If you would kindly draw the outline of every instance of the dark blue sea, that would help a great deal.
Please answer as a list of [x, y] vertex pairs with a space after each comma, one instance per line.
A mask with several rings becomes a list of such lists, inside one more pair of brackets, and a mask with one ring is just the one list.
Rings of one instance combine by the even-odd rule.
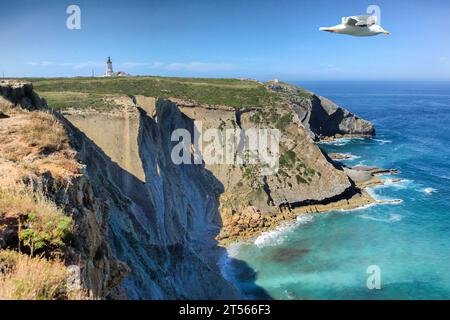
[[[329, 152], [351, 153], [353, 158], [344, 162], [348, 165], [365, 165], [399, 169], [400, 175], [381, 177], [387, 182], [384, 186], [372, 188], [370, 192], [378, 199], [397, 199], [402, 201], [396, 204], [375, 205], [350, 211], [338, 211], [317, 215], [300, 216], [297, 222], [282, 226], [278, 230], [262, 235], [250, 243], [237, 244], [229, 248], [229, 254], [235, 259], [224, 263], [224, 273], [250, 298], [261, 298], [261, 291], [274, 299], [450, 299], [450, 82], [293, 82], [331, 100], [375, 124], [378, 135], [372, 139], [345, 139], [320, 146]], [[370, 290], [367, 286], [368, 266], [378, 266], [381, 289]], [[242, 262], [253, 270], [253, 276], [249, 277], [241, 268]], [[401, 182], [395, 182], [394, 178], [400, 178]]]

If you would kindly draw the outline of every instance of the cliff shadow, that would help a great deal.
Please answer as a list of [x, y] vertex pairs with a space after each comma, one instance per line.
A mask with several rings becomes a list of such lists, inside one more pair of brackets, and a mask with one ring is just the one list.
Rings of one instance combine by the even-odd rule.
[[265, 289], [261, 287], [256, 284], [257, 276], [257, 272], [250, 267], [245, 261], [234, 258], [229, 257], [226, 249], [222, 248], [225, 252], [224, 253], [227, 257], [227, 261], [225, 266], [222, 266], [222, 271], [228, 281], [239, 287], [240, 293], [244, 299], [255, 300], [272, 300], [272, 298]]
[[[207, 188], [207, 193], [203, 195], [203, 202], [212, 197], [216, 198], [216, 202], [209, 202], [213, 208], [209, 208], [213, 214], [210, 221], [214, 227], [207, 230], [201, 230], [201, 235], [193, 230], [193, 234], [189, 236], [189, 240], [192, 244], [196, 251], [202, 253], [208, 251], [203, 255], [207, 257], [213, 255], [213, 269], [217, 269], [217, 262], [226, 260], [228, 266], [238, 270], [240, 274], [245, 274], [245, 286], [251, 288], [251, 293], [259, 299], [271, 299], [270, 295], [262, 288], [256, 285], [257, 273], [245, 262], [229, 256], [226, 248], [222, 247], [216, 239], [223, 225], [219, 210], [220, 204], [218, 200], [220, 196], [224, 191], [224, 187], [221, 181], [217, 179], [213, 173], [206, 168], [204, 161], [198, 164], [194, 164], [194, 154], [191, 157], [191, 164], [182, 164], [176, 165], [177, 169], [187, 175], [192, 182], [191, 187], [196, 190], [198, 184]], [[145, 110], [139, 108], [143, 121], [151, 125], [141, 125], [144, 128], [148, 127], [147, 133], [153, 138], [145, 137], [145, 130], [140, 132], [140, 140], [150, 140], [156, 143], [159, 138], [163, 140], [162, 146], [169, 146], [165, 153], [168, 155], [174, 146], [179, 141], [171, 141], [170, 133], [178, 129], [186, 129], [194, 139], [192, 142], [195, 146], [200, 144], [196, 141], [201, 135], [194, 123], [196, 121], [180, 111], [176, 105], [168, 101], [164, 100], [157, 109], [155, 118], [149, 116]], [[246, 295], [246, 290], [240, 291], [240, 298], [248, 298]], [[188, 219], [192, 220], [195, 213], [191, 211], [188, 215]], [[160, 128], [160, 136], [156, 133], [155, 128]], [[202, 192], [202, 190], [197, 190], [197, 194]], [[222, 264], [220, 270], [223, 276]], [[235, 281], [230, 282], [235, 286]], [[194, 222], [188, 223], [192, 226]], [[235, 280], [241, 283], [240, 279]], [[206, 233], [208, 235], [205, 240]]]
[[312, 105], [311, 117], [309, 123], [311, 130], [318, 136], [333, 136], [339, 133], [342, 133], [340, 128], [340, 124], [345, 117], [343, 110], [339, 108], [334, 112], [330, 114], [326, 111], [322, 104], [322, 102], [318, 96], [314, 95], [311, 101]]

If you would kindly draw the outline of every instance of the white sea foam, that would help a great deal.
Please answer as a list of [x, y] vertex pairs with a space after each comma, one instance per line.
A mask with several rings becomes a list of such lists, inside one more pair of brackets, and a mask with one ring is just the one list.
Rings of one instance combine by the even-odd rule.
[[332, 141], [320, 142], [320, 144], [323, 144], [337, 146], [343, 146], [347, 144], [348, 142], [349, 141], [338, 140], [334, 140]]
[[377, 139], [373, 139], [373, 141], [375, 141], [383, 145], [385, 144], [392, 143], [392, 142], [391, 140]]
[[362, 160], [355, 165], [356, 166], [364, 166], [365, 164], [365, 160]]
[[319, 143], [324, 144], [338, 146], [343, 146], [356, 140], [364, 140], [364, 138], [356, 137], [352, 137], [354, 138], [340, 138], [329, 141], [323, 141]]
[[361, 158], [360, 156], [354, 155], [350, 153], [345, 153], [346, 156], [348, 156], [348, 158], [340, 159], [337, 161], [351, 161], [356, 160]]
[[404, 202], [403, 199], [384, 199], [386, 200], [381, 200], [380, 199], [379, 204], [383, 204], [398, 205], [403, 203]]
[[286, 236], [286, 234], [294, 229], [295, 225], [294, 223], [289, 223], [291, 224], [287, 224], [279, 226], [275, 229], [271, 231], [266, 232], [262, 234], [255, 239], [254, 244], [258, 247], [274, 246], [282, 244], [285, 240]]
[[377, 194], [375, 193], [375, 189], [378, 188], [379, 188], [379, 186], [375, 186], [377, 187], [367, 188], [366, 190], [369, 194], [370, 196], [376, 200], [382, 200], [380, 199], [379, 199]]
[[401, 221], [403, 217], [399, 214], [389, 214], [391, 215], [387, 218], [379, 218], [366, 214], [361, 214], [363, 215], [358, 215], [359, 218], [376, 221], [381, 222], [392, 223]]
[[431, 194], [432, 194], [438, 191], [437, 189], [430, 187], [426, 188], [421, 191], [423, 192], [430, 195]]
[[438, 174], [431, 172], [429, 172], [429, 176], [430, 175], [434, 177], [440, 178], [441, 179], [450, 180], [450, 175], [442, 174]]
[[220, 258], [217, 263], [217, 265], [223, 277], [228, 281], [232, 283], [235, 283], [235, 278], [231, 264], [232, 259], [238, 255], [238, 251], [241, 244], [240, 243], [236, 243], [227, 247], [224, 253]]
[[294, 294], [296, 293], [288, 290], [285, 290], [284, 292], [286, 296], [289, 300], [296, 300], [297, 298], [296, 294]]
[[[281, 225], [274, 230], [264, 233], [255, 239], [254, 244], [259, 248], [278, 245], [284, 242], [288, 234], [294, 230], [297, 226], [309, 223], [314, 219], [314, 214], [302, 214], [297, 217], [296, 221], [290, 222], [286, 222], [285, 224]], [[243, 243], [242, 242], [238, 242], [227, 247], [226, 252], [218, 259], [217, 265], [223, 277], [228, 281], [235, 284], [237, 281], [231, 263], [233, 258], [237, 257], [240, 249]]]
[[366, 205], [351, 209], [340, 209], [337, 211], [343, 212], [347, 212], [362, 211], [375, 206], [379, 204], [375, 202], [376, 203], [371, 203]]
[[365, 189], [367, 190], [367, 191], [374, 200], [376, 200], [376, 204], [399, 204], [403, 203], [403, 200], [401, 199], [394, 199], [382, 197], [376, 193], [375, 192], [376, 189], [382, 188], [385, 186], [381, 185], [379, 186], [377, 186], [370, 188]]
[[383, 185], [377, 186], [371, 188], [367, 188], [366, 190], [369, 194], [375, 201], [376, 202], [372, 203], [355, 208], [351, 209], [341, 209], [337, 211], [344, 212], [349, 212], [362, 211], [375, 206], [380, 205], [397, 205], [403, 203], [403, 199], [397, 199], [383, 198], [376, 194], [374, 190], [378, 188], [382, 188], [384, 186]]
[[[351, 138], [340, 138], [329, 141], [320, 142], [320, 143], [325, 144], [340, 146], [346, 145], [349, 143], [356, 141], [361, 141], [367, 139], [363, 137], [353, 137]], [[372, 138], [371, 140], [383, 145], [386, 144], [392, 143], [392, 141], [391, 140], [383, 139]]]
[[376, 189], [389, 188], [401, 189], [405, 189], [410, 187], [410, 184], [414, 182], [414, 180], [406, 179], [401, 179], [399, 180], [395, 178], [389, 178], [385, 179], [381, 179], [383, 180], [383, 185], [380, 185], [372, 188]]
[[287, 222], [279, 226], [275, 229], [271, 231], [266, 232], [257, 237], [254, 242], [255, 245], [260, 248], [263, 247], [280, 245], [285, 241], [289, 233], [293, 231], [297, 226], [305, 224], [312, 222], [314, 218], [314, 214], [302, 214], [297, 217], [296, 222]]
[[350, 157], [351, 158], [345, 159], [342, 160], [344, 161], [348, 161], [360, 159], [361, 157], [356, 155], [350, 154], [349, 153]]
[[313, 221], [314, 219], [314, 215], [312, 214], [300, 214], [302, 215], [298, 215], [296, 220], [298, 225], [301, 225], [309, 223]]
[[385, 178], [387, 179], [383, 179], [384, 184], [389, 186], [394, 185], [403, 185], [408, 184], [412, 182], [413, 182], [413, 180], [407, 179], [401, 179], [389, 178]]

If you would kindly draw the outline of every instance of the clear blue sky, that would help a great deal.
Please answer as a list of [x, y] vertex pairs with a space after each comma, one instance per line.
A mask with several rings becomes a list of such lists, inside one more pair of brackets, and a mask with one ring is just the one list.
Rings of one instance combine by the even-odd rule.
[[[342, 0], [338, 1], [322, 0], [307, 1], [297, 0], [185, 0], [69, 1], [0, 0], [0, 72], [7, 76], [89, 76], [94, 68], [96, 75], [103, 73], [105, 59], [111, 55], [116, 71], [121, 70], [134, 74], [149, 75], [234, 77], [250, 77], [264, 80], [273, 77], [289, 80], [450, 80], [450, 1], [446, 0], [376, 0], [372, 1]], [[364, 14], [369, 3], [380, 5], [382, 12], [382, 24], [392, 35], [366, 38], [358, 38], [319, 32], [318, 27], [339, 24], [342, 16]], [[81, 7], [81, 30], [67, 30], [66, 25], [66, 9], [72, 3]]]

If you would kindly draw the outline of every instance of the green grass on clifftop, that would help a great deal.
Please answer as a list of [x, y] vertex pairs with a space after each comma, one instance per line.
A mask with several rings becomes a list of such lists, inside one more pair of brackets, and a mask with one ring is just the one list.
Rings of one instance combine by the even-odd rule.
[[264, 84], [252, 80], [204, 78], [180, 78], [158, 77], [118, 77], [114, 78], [35, 78], [23, 79], [32, 82], [35, 90], [48, 101], [49, 106], [54, 109], [81, 108], [89, 108], [105, 109], [110, 108], [102, 97], [110, 95], [141, 95], [162, 98], [177, 98], [187, 100], [201, 104], [216, 105], [225, 105], [238, 108], [247, 107], [261, 107], [272, 104], [278, 99], [277, 94], [267, 90]]

